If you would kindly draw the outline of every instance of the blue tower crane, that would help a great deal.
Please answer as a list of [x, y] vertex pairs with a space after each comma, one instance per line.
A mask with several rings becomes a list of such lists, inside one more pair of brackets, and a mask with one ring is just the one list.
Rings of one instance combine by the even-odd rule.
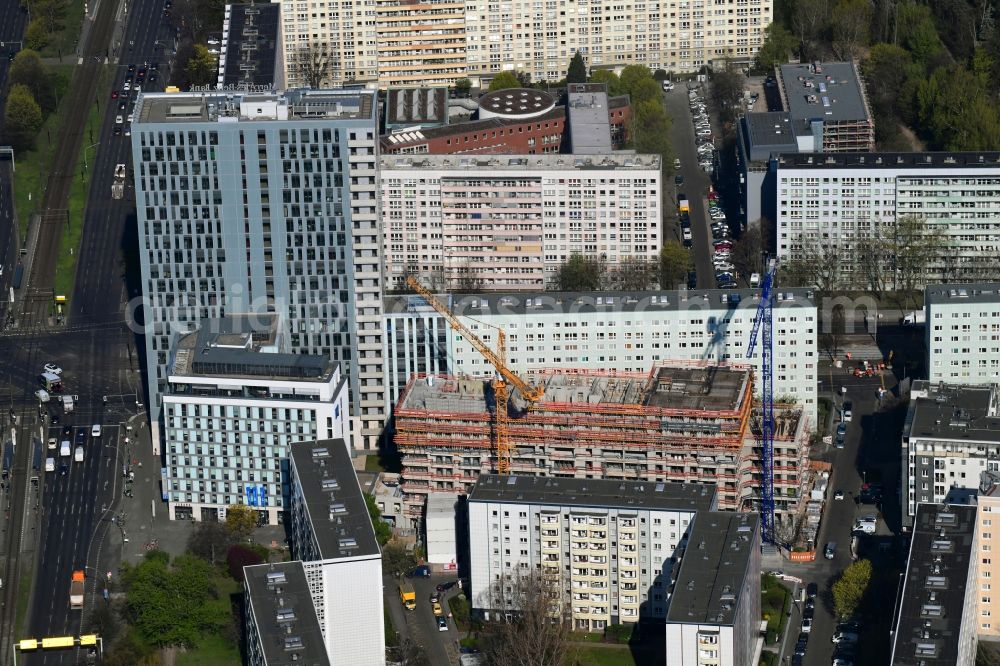
[[776, 543], [775, 534], [774, 472], [773, 463], [774, 407], [772, 356], [772, 321], [773, 299], [772, 289], [777, 263], [775, 259], [771, 259], [761, 284], [760, 299], [754, 319], [745, 358], [751, 359], [757, 344], [758, 334], [762, 332], [760, 374], [761, 378], [762, 408], [762, 438], [760, 508], [763, 542], [771, 544]]

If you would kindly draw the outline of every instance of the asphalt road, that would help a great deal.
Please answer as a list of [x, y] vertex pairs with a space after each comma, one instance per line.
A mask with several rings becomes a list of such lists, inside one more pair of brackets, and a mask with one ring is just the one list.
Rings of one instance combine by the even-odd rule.
[[[129, 92], [126, 110], [119, 109], [119, 103], [125, 100], [106, 98], [99, 101], [105, 110], [99, 136], [94, 139], [98, 144], [96, 155], [89, 167], [93, 170], [74, 293], [70, 300], [70, 321], [74, 324], [109, 321], [122, 317], [129, 292], [123, 276], [125, 271], [122, 259], [126, 226], [135, 224], [134, 197], [131, 161], [131, 137], [113, 134], [117, 115], [127, 117], [134, 107], [135, 93]], [[166, 43], [173, 31], [163, 13], [164, 0], [153, 0], [149, 2], [131, 4], [120, 54], [120, 62], [116, 64], [114, 89], [122, 91], [129, 64], [135, 64], [137, 68], [155, 62], [159, 63], [158, 80], [152, 84], [147, 81], [142, 86], [145, 91], [162, 91], [168, 76], [167, 62], [168, 54], [159, 44]], [[118, 200], [111, 199], [111, 188], [116, 164], [126, 164], [128, 171], [124, 199]]]
[[[825, 666], [831, 663], [835, 648], [831, 641], [837, 623], [833, 611], [831, 585], [855, 558], [852, 554], [852, 530], [856, 517], [863, 514], [878, 514], [877, 535], [857, 537], [858, 557], [870, 559], [881, 578], [860, 610], [863, 620], [862, 639], [854, 663], [886, 663], [889, 625], [895, 594], [893, 577], [884, 573], [896, 571], [905, 555], [905, 540], [899, 537], [899, 508], [895, 502], [900, 470], [899, 449], [902, 419], [898, 409], [880, 409], [877, 398], [878, 378], [853, 378], [845, 367], [836, 368], [827, 360], [821, 364], [821, 396], [833, 400], [838, 411], [832, 426], [839, 422], [839, 409], [845, 398], [853, 403], [853, 419], [848, 423], [844, 449], [821, 445], [813, 450], [812, 457], [832, 463], [827, 503], [818, 536], [816, 561], [804, 564], [783, 563], [781, 568], [788, 574], [801, 578], [804, 584], [816, 583], [819, 591], [811, 633], [804, 663], [808, 666]], [[918, 340], [901, 336], [890, 326], [880, 330], [879, 343], [882, 348], [894, 347], [897, 359], [917, 352], [905, 346], [920, 345]], [[857, 505], [855, 499], [865, 481], [878, 481], [884, 485], [885, 505]], [[784, 655], [790, 655], [800, 630], [802, 605], [795, 603], [784, 647]], [[823, 550], [830, 541], [836, 543], [836, 554], [831, 561], [823, 557]], [[886, 373], [886, 388], [892, 391], [896, 388], [896, 376]], [[843, 500], [833, 499], [837, 489], [846, 493]], [[902, 364], [897, 362], [896, 371], [901, 371]]]
[[[712, 261], [711, 236], [706, 199], [711, 182], [710, 174], [705, 173], [699, 165], [691, 114], [689, 106], [687, 86], [678, 84], [673, 91], [665, 93], [667, 110], [672, 120], [671, 138], [675, 153], [680, 160], [681, 166], [678, 172], [685, 180], [679, 187], [669, 182], [669, 187], [673, 188], [673, 205], [677, 205], [678, 193], [685, 193], [690, 203], [690, 216], [692, 224], [692, 249], [699, 288], [714, 288], [716, 283]], [[665, 239], [679, 240], [677, 229], [663, 235]]]
[[[448, 631], [439, 631], [429, 598], [438, 584], [457, 580], [455, 575], [443, 575], [435, 574], [428, 578], [417, 578], [407, 579], [413, 584], [416, 597], [416, 608], [412, 611], [405, 610], [400, 601], [398, 593], [398, 583], [390, 578], [384, 578], [383, 583], [385, 602], [398, 632], [413, 641], [422, 648], [429, 664], [459, 664], [458, 640], [462, 637], [453, 619], [447, 618]], [[456, 585], [442, 594], [441, 604], [445, 617], [450, 611], [446, 601], [460, 592]]]

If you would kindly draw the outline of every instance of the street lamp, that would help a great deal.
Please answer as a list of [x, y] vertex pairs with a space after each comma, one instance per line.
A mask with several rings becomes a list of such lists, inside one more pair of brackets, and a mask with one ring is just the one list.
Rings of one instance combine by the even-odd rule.
[[[92, 148], [94, 148], [101, 144], [95, 143], [86, 147], [84, 153], [84, 168], [85, 170], [89, 168], [87, 160], [87, 151]], [[96, 156], [96, 150], [95, 152], [95, 158]]]

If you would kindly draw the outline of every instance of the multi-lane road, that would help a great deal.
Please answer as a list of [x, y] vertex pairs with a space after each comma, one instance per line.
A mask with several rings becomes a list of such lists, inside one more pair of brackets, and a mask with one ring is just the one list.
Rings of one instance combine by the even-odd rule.
[[[143, 88], [160, 90], [167, 75], [168, 55], [159, 44], [172, 43], [173, 32], [163, 14], [163, 0], [130, 4], [123, 32], [117, 36], [113, 20], [122, 6], [113, 0], [101, 0], [76, 76], [92, 83], [85, 87], [75, 86], [80, 109], [91, 106], [95, 93], [103, 115], [98, 136], [88, 136], [82, 124], [67, 131], [67, 143], [75, 144], [56, 159], [70, 160], [79, 152], [80, 140], [94, 144], [86, 167], [93, 170], [85, 220], [69, 220], [84, 225], [74, 292], [69, 297], [69, 320], [53, 328], [41, 305], [20, 309], [19, 327], [0, 334], [0, 404], [18, 414], [16, 470], [7, 492], [14, 499], [3, 533], [4, 555], [0, 568], [4, 612], [0, 624], [0, 662], [10, 659], [10, 641], [25, 637], [14, 624], [18, 590], [33, 578], [27, 621], [29, 637], [80, 634], [99, 599], [101, 587], [95, 584], [105, 573], [97, 569], [102, 548], [106, 554], [120, 534], [109, 521], [122, 492], [119, 475], [121, 434], [117, 427], [142, 399], [137, 355], [131, 349], [135, 339], [124, 316], [129, 289], [124, 279], [125, 227], [134, 221], [134, 197], [131, 186], [130, 138], [114, 132], [117, 115], [128, 116], [135, 98], [129, 94], [126, 109], [118, 109], [119, 101], [92, 85], [105, 52], [113, 53], [119, 41], [118, 61], [112, 61], [114, 88], [120, 91], [130, 62], [140, 67], [159, 64], [158, 81]], [[57, 471], [43, 474], [38, 489], [30, 487], [30, 447], [19, 444], [57, 434], [67, 422], [87, 433], [95, 422], [105, 426], [99, 439], [86, 434], [84, 462], [68, 462], [65, 475]], [[78, 397], [74, 413], [66, 415], [52, 402], [41, 420], [34, 394], [42, 365], [52, 362], [64, 368], [66, 391]], [[59, 233], [43, 224], [31, 276], [34, 288], [51, 288]], [[24, 655], [17, 663], [42, 664], [79, 664], [85, 655], [74, 651]], [[70, 610], [68, 603], [71, 572], [81, 569], [88, 573], [84, 611]], [[50, 213], [65, 207], [68, 174], [50, 179], [44, 206]], [[115, 164], [130, 165], [124, 199], [110, 198]], [[3, 256], [6, 264], [0, 286], [10, 277], [11, 253], [18, 253], [15, 241]], [[4, 248], [3, 185], [0, 180], [0, 251]], [[50, 424], [53, 413], [61, 418], [58, 427]]]

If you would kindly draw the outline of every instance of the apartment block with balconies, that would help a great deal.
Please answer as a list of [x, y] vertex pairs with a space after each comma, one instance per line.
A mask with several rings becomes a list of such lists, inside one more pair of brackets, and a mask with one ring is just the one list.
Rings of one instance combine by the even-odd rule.
[[600, 631], [611, 624], [633, 623], [644, 617], [664, 619], [667, 609], [669, 575], [695, 514], [716, 507], [715, 487], [707, 484], [481, 475], [469, 497], [471, 599], [474, 608], [486, 615], [502, 610], [497, 585], [509, 584], [520, 573], [538, 571], [558, 589], [576, 630]]

